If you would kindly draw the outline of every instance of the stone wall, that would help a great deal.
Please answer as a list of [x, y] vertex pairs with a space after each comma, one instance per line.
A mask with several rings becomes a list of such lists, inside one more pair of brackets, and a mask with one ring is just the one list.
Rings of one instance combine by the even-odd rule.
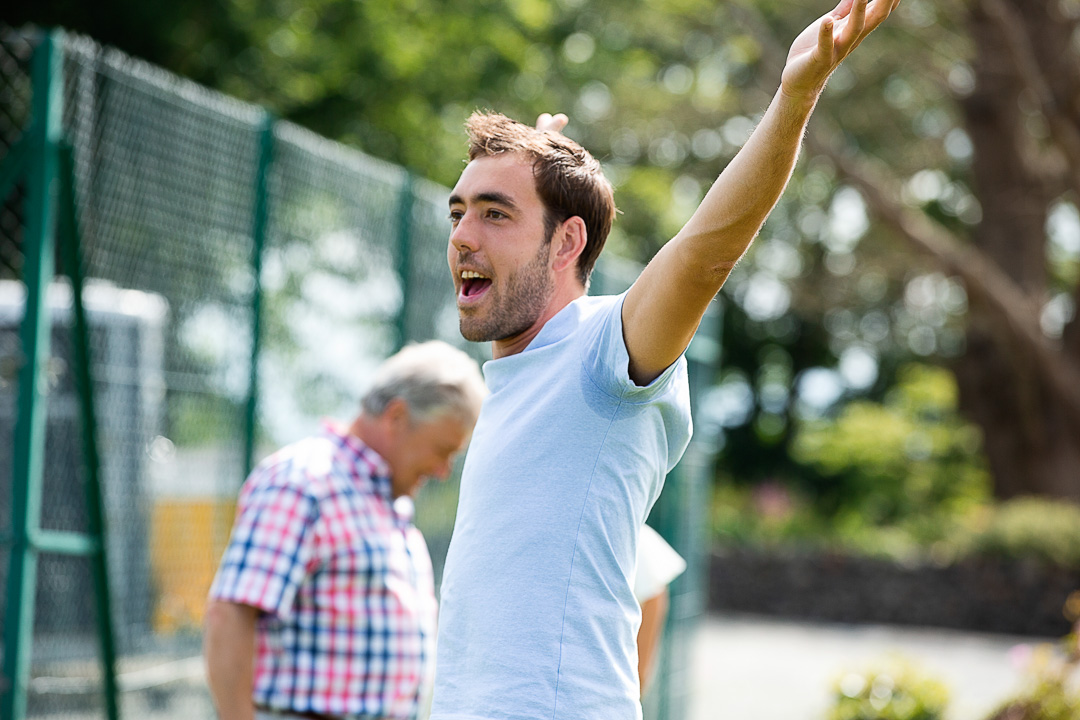
[[773, 554], [745, 549], [723, 549], [711, 553], [708, 603], [711, 610], [744, 612], [800, 619], [841, 622], [913, 625], [1053, 637], [1065, 635], [1070, 629], [1062, 609], [1069, 594], [1080, 589], [1080, 571], [1046, 566], [1037, 562], [976, 559], [941, 567], [927, 565], [905, 566], [893, 561], [828, 554], [792, 553]]

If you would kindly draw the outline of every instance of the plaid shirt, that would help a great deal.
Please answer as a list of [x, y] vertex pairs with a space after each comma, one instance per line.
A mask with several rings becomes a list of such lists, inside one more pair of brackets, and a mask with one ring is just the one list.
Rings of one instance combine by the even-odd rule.
[[431, 563], [422, 534], [412, 525], [412, 503], [407, 497], [393, 502], [388, 467], [382, 458], [356, 438], [327, 424], [322, 434], [286, 447], [265, 460], [246, 481], [241, 491], [232, 535], [210, 592], [213, 599], [249, 605], [263, 611], [258, 622], [253, 704], [285, 711], [382, 718], [413, 718], [431, 677], [436, 610]]

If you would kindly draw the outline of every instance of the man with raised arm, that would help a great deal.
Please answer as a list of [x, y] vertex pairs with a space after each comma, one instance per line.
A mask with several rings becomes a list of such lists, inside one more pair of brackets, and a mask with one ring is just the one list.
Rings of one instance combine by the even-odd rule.
[[670, 471], [690, 441], [691, 423], [684, 353], [708, 305], [763, 224], [792, 174], [805, 126], [827, 80], [843, 58], [888, 16], [899, 0], [844, 0], [795, 39], [777, 92], [753, 135], [719, 177], [685, 227], [659, 251], [627, 293], [613, 297], [587, 297], [588, 278], [615, 216], [612, 188], [594, 157], [560, 133], [566, 116], [541, 116], [537, 130], [495, 114], [475, 114], [469, 121], [469, 162], [451, 194], [448, 260], [457, 292], [461, 332], [469, 340], [492, 342], [493, 359], [483, 367], [489, 390], [466, 460], [457, 516], [443, 578], [433, 720], [640, 719], [635, 637], [640, 611], [632, 590], [637, 536]]

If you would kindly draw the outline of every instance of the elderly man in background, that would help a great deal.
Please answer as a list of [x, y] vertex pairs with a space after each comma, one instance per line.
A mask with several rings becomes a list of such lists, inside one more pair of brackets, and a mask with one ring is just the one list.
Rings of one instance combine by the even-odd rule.
[[361, 403], [361, 413], [346, 427], [327, 422], [321, 433], [286, 447], [260, 463], [242, 486], [233, 533], [212, 586], [205, 620], [204, 651], [210, 688], [221, 720], [351, 718], [409, 720], [416, 717], [431, 682], [436, 611], [431, 562], [423, 537], [412, 523], [412, 497], [430, 476], [446, 479], [455, 456], [467, 443], [486, 391], [477, 364], [464, 353], [440, 341], [409, 346], [383, 363]]

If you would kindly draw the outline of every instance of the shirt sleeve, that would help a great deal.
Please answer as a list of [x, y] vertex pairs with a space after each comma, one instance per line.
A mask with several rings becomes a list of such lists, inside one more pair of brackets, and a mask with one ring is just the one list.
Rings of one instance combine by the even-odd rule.
[[609, 394], [628, 402], [647, 402], [666, 392], [672, 385], [674, 378], [686, 373], [686, 360], [682, 355], [647, 386], [639, 386], [629, 377], [629, 357], [623, 334], [622, 309], [626, 293], [610, 298], [588, 321], [585, 331], [588, 335], [582, 346], [582, 360], [592, 380]]
[[296, 483], [267, 483], [254, 485], [248, 492], [242, 492], [231, 538], [210, 591], [210, 598], [248, 605], [277, 616], [288, 617], [298, 589], [312, 568], [316, 547], [316, 524], [319, 519], [318, 503]]

